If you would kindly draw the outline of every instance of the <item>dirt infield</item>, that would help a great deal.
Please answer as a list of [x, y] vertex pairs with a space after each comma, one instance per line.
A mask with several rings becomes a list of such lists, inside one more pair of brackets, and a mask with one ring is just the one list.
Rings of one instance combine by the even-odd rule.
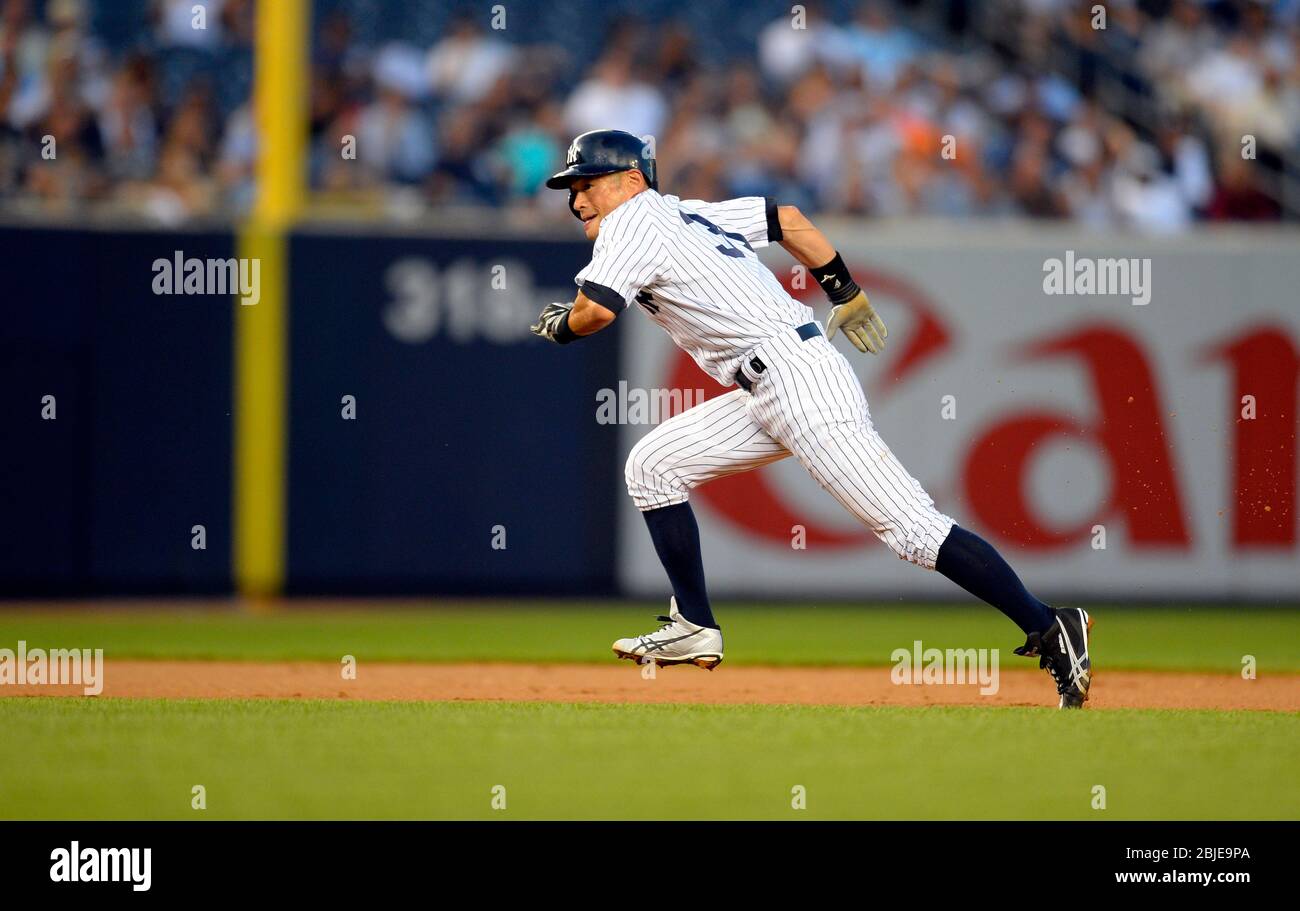
[[[328, 662], [282, 662], [109, 660], [104, 667], [102, 696], [133, 698], [289, 698], [452, 701], [469, 700], [741, 704], [1044, 706], [1056, 702], [1047, 674], [1031, 669], [1001, 670], [997, 692], [982, 696], [979, 685], [895, 685], [887, 668], [815, 668], [725, 667], [709, 672], [689, 667], [658, 669], [650, 680], [632, 663], [602, 665], [361, 663], [355, 680], [342, 679], [339, 664]], [[1089, 706], [1097, 709], [1120, 708], [1300, 710], [1300, 674], [1267, 676], [1245, 681], [1240, 676], [1170, 672], [1106, 671], [1096, 674]], [[82, 696], [78, 686], [0, 686], [0, 696]]]

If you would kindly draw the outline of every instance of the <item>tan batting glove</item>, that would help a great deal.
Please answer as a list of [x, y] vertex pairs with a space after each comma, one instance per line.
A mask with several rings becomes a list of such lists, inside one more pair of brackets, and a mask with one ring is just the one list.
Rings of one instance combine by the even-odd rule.
[[864, 292], [860, 292], [857, 296], [846, 303], [833, 308], [828, 323], [827, 339], [833, 339], [837, 329], [843, 329], [844, 333], [858, 350], [865, 353], [877, 354], [883, 349], [888, 333], [885, 325], [868, 300]]

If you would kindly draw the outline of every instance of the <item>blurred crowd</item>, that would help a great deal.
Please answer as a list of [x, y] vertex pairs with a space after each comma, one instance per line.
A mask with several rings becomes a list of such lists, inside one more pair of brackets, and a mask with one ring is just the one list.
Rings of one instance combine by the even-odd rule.
[[[169, 223], [246, 204], [253, 163], [252, 137], [246, 103], [251, 83], [253, 0], [209, 0], [198, 29], [191, 0], [157, 0], [148, 7], [147, 31], [132, 49], [113, 54], [90, 28], [90, 5], [84, 0], [46, 0], [40, 17], [32, 0], [0, 0], [0, 204], [7, 208], [73, 213], [106, 204]], [[210, 75], [217, 68], [243, 74], [225, 85], [235, 93], [233, 112], [224, 113], [219, 82]], [[164, 54], [173, 64], [166, 74], [158, 64]]]
[[[432, 46], [359, 40], [356, 13], [342, 0], [320, 14], [314, 28], [310, 106], [310, 180], [316, 200], [400, 215], [459, 205], [497, 207], [516, 218], [565, 218], [565, 195], [543, 190], [576, 132], [611, 126], [654, 138], [662, 189], [690, 199], [765, 194], [816, 212], [870, 215], [1020, 216], [1071, 219], [1091, 227], [1177, 231], [1197, 221], [1296, 218], [1279, 177], [1296, 164], [1300, 126], [1300, 0], [1129, 0], [1107, 3], [1101, 28], [1092, 2], [1029, 0], [941, 3], [937, 18], [925, 3], [865, 2], [838, 17], [809, 1], [802, 19], [768, 14], [728, 60], [703, 54], [692, 25], [617, 16], [578, 52], [555, 43], [519, 41], [490, 27], [490, 7], [451, 19]], [[112, 206], [171, 223], [206, 214], [239, 214], [252, 199], [257, 137], [250, 101], [253, 0], [147, 0], [141, 33], [129, 48], [111, 50], [94, 34], [85, 0], [0, 0], [0, 205], [60, 212]], [[194, 3], [205, 6], [205, 28], [194, 28]], [[721, 29], [739, 12], [719, 3]]]

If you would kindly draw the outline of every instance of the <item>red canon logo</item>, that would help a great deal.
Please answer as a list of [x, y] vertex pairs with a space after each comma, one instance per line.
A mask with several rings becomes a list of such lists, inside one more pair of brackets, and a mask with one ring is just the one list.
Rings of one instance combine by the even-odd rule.
[[[978, 429], [961, 461], [961, 484], [980, 528], [1016, 545], [1046, 551], [1085, 541], [1094, 523], [1124, 523], [1132, 547], [1190, 551], [1191, 533], [1172, 438], [1166, 433], [1166, 421], [1177, 420], [1163, 407], [1158, 381], [1140, 339], [1122, 326], [1087, 321], [1066, 332], [1038, 339], [1009, 353], [1014, 361], [1056, 361], [1083, 371], [1095, 408], [1088, 422], [1066, 412], [1008, 405], [1006, 412]], [[1232, 519], [1230, 546], [1235, 550], [1295, 548], [1296, 441], [1297, 389], [1300, 384], [1300, 352], [1284, 326], [1258, 325], [1244, 329], [1236, 338], [1196, 353], [1197, 364], [1223, 364], [1230, 373], [1231, 396], [1223, 404], [1232, 469], [1228, 508]], [[693, 494], [731, 524], [749, 534], [786, 547], [794, 524], [806, 527], [808, 544], [831, 548], [857, 547], [872, 536], [864, 529], [842, 531], [809, 521], [791, 509], [759, 470], [705, 484]], [[1027, 485], [1034, 459], [1054, 437], [1093, 448], [1109, 469], [1110, 489], [1091, 518], [1065, 529], [1049, 527], [1034, 508]], [[900, 278], [866, 269], [854, 269], [864, 287], [910, 311], [914, 328], [894, 359], [884, 385], [872, 393], [877, 401], [952, 351], [953, 332], [921, 290]], [[669, 388], [705, 389], [707, 399], [726, 391], [707, 378], [684, 352], [678, 352], [670, 367]], [[1245, 395], [1255, 404], [1252, 420], [1240, 417]], [[787, 290], [798, 299], [811, 293], [786, 281]]]

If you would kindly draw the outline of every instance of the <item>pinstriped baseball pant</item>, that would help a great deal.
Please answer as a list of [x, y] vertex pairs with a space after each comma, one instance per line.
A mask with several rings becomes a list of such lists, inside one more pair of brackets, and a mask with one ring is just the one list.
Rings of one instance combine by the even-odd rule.
[[846, 359], [821, 335], [803, 342], [792, 329], [768, 340], [755, 351], [768, 368], [756, 378], [752, 393], [737, 389], [678, 414], [659, 425], [634, 447], [626, 463], [625, 479], [636, 506], [643, 511], [685, 502], [692, 488], [715, 478], [747, 471], [794, 455], [817, 482], [901, 558], [933, 570], [940, 547], [955, 522], [938, 510], [919, 482], [908, 473], [874, 429], [862, 388]]

